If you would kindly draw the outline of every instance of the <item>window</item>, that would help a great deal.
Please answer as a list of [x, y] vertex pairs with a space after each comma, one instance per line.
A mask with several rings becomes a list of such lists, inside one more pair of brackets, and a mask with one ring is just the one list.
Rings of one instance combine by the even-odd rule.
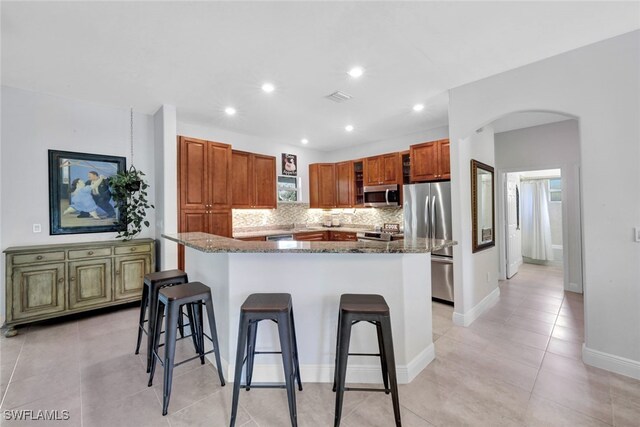
[[278, 189], [278, 202], [296, 202], [300, 201], [302, 197], [301, 192], [301, 186], [299, 177], [286, 176], [278, 176], [277, 181]]
[[549, 179], [549, 202], [562, 202], [562, 181], [560, 177], [555, 179]]

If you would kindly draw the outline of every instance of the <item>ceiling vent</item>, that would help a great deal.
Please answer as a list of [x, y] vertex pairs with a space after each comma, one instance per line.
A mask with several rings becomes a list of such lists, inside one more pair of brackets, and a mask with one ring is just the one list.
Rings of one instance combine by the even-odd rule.
[[342, 92], [338, 91], [335, 92], [331, 94], [326, 96], [327, 99], [340, 103], [351, 99], [353, 97], [352, 96]]

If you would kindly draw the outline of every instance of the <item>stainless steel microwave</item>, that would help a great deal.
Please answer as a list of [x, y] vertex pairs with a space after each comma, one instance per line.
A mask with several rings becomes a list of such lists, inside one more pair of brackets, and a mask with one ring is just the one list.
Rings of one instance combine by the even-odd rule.
[[363, 188], [364, 198], [364, 206], [369, 207], [395, 207], [399, 206], [400, 198], [399, 187], [396, 183], [391, 185], [366, 186]]

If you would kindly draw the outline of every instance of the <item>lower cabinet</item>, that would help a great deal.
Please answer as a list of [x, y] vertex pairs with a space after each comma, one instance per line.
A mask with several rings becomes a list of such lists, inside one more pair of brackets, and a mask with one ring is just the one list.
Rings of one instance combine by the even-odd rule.
[[323, 241], [328, 240], [328, 231], [318, 231], [316, 232], [306, 232], [298, 233], [294, 234], [294, 240], [299, 241]]
[[68, 267], [69, 308], [73, 309], [95, 305], [101, 305], [112, 300], [112, 258], [103, 258], [101, 259], [95, 259], [69, 262]]
[[123, 242], [119, 241], [96, 242], [23, 247], [13, 247], [5, 249], [6, 336], [16, 335], [15, 325], [33, 322], [103, 307], [139, 300], [142, 293], [144, 275], [155, 270], [155, 242], [151, 239], [137, 239]]
[[357, 236], [355, 232], [346, 232], [330, 231], [329, 234], [329, 240], [332, 241], [357, 241]]

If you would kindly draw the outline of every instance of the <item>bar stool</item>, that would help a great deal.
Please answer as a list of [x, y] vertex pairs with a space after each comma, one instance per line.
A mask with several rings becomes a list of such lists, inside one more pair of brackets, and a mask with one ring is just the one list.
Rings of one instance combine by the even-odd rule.
[[[215, 356], [218, 373], [222, 387], [225, 385], [220, 356], [214, 312], [210, 288], [200, 282], [190, 282], [185, 284], [172, 286], [160, 289], [157, 304], [154, 335], [152, 348], [153, 354], [150, 370], [150, 374], [148, 386], [151, 387], [155, 371], [156, 363], [159, 359], [164, 369], [163, 394], [163, 415], [167, 414], [172, 384], [172, 375], [174, 367], [198, 358], [204, 363], [204, 356], [213, 352]], [[177, 328], [182, 306], [186, 306], [190, 319], [193, 319], [191, 329], [197, 348], [197, 355], [175, 364], [175, 348], [177, 339]], [[165, 328], [165, 343], [164, 360], [160, 360], [158, 353], [162, 322], [163, 317], [166, 317]], [[202, 305], [206, 306], [211, 336], [204, 335], [203, 326]], [[208, 338], [213, 343], [213, 350], [204, 352], [204, 337]]]
[[[295, 394], [295, 381], [297, 380], [299, 390], [302, 391], [296, 338], [291, 295], [284, 293], [261, 293], [250, 295], [241, 306], [235, 369], [231, 418], [230, 427], [235, 426], [238, 404], [240, 386], [250, 390], [254, 364], [255, 354], [282, 354], [285, 381], [285, 385], [254, 385], [253, 388], [286, 388], [287, 392], [290, 417], [292, 426], [297, 426], [297, 416]], [[277, 323], [281, 348], [280, 352], [267, 351], [259, 352], [255, 350], [258, 323], [263, 320], [270, 320]], [[246, 360], [246, 384], [241, 386], [242, 369]], [[245, 359], [245, 346], [247, 354]]]
[[[353, 390], [391, 393], [396, 426], [401, 426], [400, 408], [398, 395], [397, 382], [389, 308], [385, 300], [381, 295], [363, 294], [343, 294], [340, 299], [334, 380], [333, 391], [337, 392], [336, 398], [334, 427], [338, 427], [340, 424], [344, 392]], [[380, 357], [384, 389], [374, 388], [367, 388], [345, 387], [348, 355], [363, 356], [373, 356]], [[379, 354], [359, 353], [349, 353], [351, 326], [362, 321], [376, 325]]]
[[[176, 269], [152, 273], [144, 275], [144, 284], [141, 302], [138, 330], [137, 343], [135, 354], [139, 354], [143, 333], [147, 335], [147, 374], [150, 370], [152, 354], [154, 323], [156, 316], [156, 309], [159, 290], [164, 287], [187, 283], [188, 279], [187, 273], [181, 270]], [[184, 326], [183, 317], [181, 314], [178, 326], [181, 337], [184, 337]], [[149, 313], [148, 320], [145, 319], [148, 307]], [[148, 323], [148, 329], [145, 329], [144, 323]]]

